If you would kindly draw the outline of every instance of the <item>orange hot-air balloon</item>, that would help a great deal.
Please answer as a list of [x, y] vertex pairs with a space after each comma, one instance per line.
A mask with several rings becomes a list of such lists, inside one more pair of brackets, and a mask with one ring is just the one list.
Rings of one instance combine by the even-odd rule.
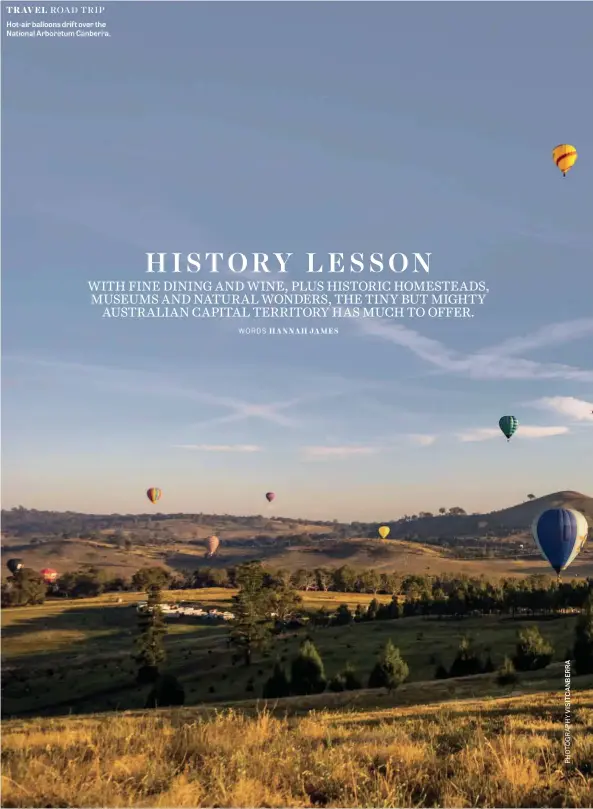
[[154, 487], [147, 489], [146, 494], [151, 503], [155, 504], [161, 497], [162, 493], [161, 489]]
[[378, 532], [381, 539], [386, 539], [390, 532], [390, 527], [385, 525], [380, 527], [379, 526]]
[[565, 176], [575, 164], [578, 158], [578, 154], [574, 146], [567, 144], [560, 144], [553, 149], [552, 153], [553, 159], [556, 165]]
[[211, 536], [207, 541], [208, 552], [206, 556], [210, 557], [214, 556], [220, 544], [220, 539], [216, 536]]

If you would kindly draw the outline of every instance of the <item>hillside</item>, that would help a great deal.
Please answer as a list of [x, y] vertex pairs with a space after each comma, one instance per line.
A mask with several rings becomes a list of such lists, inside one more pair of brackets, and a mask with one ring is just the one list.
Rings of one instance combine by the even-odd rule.
[[551, 508], [573, 508], [584, 514], [590, 525], [593, 525], [593, 497], [572, 491], [560, 491], [518, 504], [501, 510], [488, 513], [466, 515], [448, 514], [412, 519], [403, 524], [399, 522], [396, 532], [401, 533], [413, 533], [422, 538], [429, 538], [439, 536], [462, 536], [471, 535], [478, 536], [491, 535], [495, 536], [503, 531], [520, 532], [529, 532], [533, 521], [539, 513]]
[[[236, 806], [266, 807], [413, 806], [558, 806], [589, 807], [593, 805], [593, 782], [589, 776], [593, 754], [593, 721], [591, 681], [575, 677], [572, 696], [571, 766], [565, 767], [562, 741], [564, 702], [558, 698], [557, 685], [534, 677], [520, 686], [519, 693], [484, 699], [479, 697], [483, 676], [445, 684], [437, 682], [406, 686], [391, 696], [381, 691], [362, 692], [358, 701], [350, 693], [281, 701], [277, 715], [246, 704], [239, 709], [215, 714], [201, 709], [175, 709], [53, 719], [17, 720], [3, 723], [3, 747], [6, 758], [2, 780], [4, 805], [14, 807], [49, 806], [157, 807]], [[300, 702], [316, 709], [307, 715], [297, 715]]]
[[[564, 491], [554, 493], [487, 514], [451, 514], [415, 517], [389, 522], [391, 533], [387, 542], [376, 538], [377, 524], [318, 522], [269, 516], [198, 515], [91, 515], [16, 509], [2, 512], [3, 528], [3, 557], [17, 556], [35, 570], [49, 565], [63, 573], [89, 563], [115, 576], [129, 576], [140, 567], [157, 564], [178, 571], [192, 570], [200, 566], [226, 567], [257, 558], [272, 566], [293, 570], [312, 567], [336, 567], [345, 564], [358, 568], [373, 568], [386, 572], [396, 571], [413, 574], [458, 573], [500, 575], [521, 575], [550, 572], [535, 547], [530, 534], [531, 523], [538, 513], [551, 507], [569, 507], [581, 511], [593, 526], [593, 498], [576, 492]], [[571, 568], [572, 574], [593, 575], [593, 542], [588, 544]], [[220, 549], [213, 559], [205, 560], [205, 539], [213, 533], [221, 539]]]

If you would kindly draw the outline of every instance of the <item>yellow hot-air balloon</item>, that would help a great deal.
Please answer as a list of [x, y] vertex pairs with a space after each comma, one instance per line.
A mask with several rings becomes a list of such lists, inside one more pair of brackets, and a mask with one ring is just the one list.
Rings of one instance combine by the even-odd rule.
[[380, 526], [378, 530], [379, 536], [383, 539], [384, 539], [389, 535], [390, 531], [390, 530], [389, 526]]
[[556, 165], [562, 172], [564, 177], [565, 175], [575, 164], [578, 158], [578, 154], [574, 146], [567, 144], [560, 144], [553, 149], [552, 153], [553, 159]]

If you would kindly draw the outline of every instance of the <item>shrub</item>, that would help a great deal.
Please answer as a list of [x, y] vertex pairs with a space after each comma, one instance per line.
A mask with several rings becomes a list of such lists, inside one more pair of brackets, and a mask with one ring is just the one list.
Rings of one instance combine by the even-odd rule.
[[328, 683], [328, 689], [334, 693], [346, 691], [343, 675], [340, 673], [330, 679]]
[[311, 641], [306, 640], [301, 644], [299, 655], [292, 661], [291, 668], [291, 693], [295, 695], [306, 695], [324, 692], [326, 685], [326, 680], [323, 663], [317, 649]]
[[342, 674], [344, 680], [345, 686], [345, 690], [357, 690], [363, 687], [361, 680], [355, 671], [349, 663], [343, 671]]
[[495, 671], [496, 669], [494, 664], [490, 655], [489, 654], [484, 664], [482, 669], [483, 673], [490, 673]]
[[435, 676], [434, 674], [435, 679], [446, 679], [449, 677], [449, 673], [445, 666], [441, 663], [439, 663], [435, 671]]
[[290, 695], [290, 684], [283, 668], [278, 661], [276, 662], [271, 676], [264, 683], [262, 695], [264, 699], [272, 699], [284, 697]]
[[156, 681], [148, 696], [145, 708], [168, 707], [184, 705], [185, 695], [184, 687], [176, 677], [170, 674], [162, 674]]
[[379, 688], [383, 687], [390, 691], [396, 688], [405, 681], [409, 673], [409, 667], [402, 658], [399, 649], [394, 646], [392, 642], [388, 640], [380, 655], [379, 659], [375, 665], [370, 675], [368, 685], [369, 688]]
[[483, 668], [482, 662], [479, 654], [468, 637], [463, 637], [460, 643], [458, 651], [449, 671], [449, 677], [460, 677], [469, 676], [481, 673]]
[[521, 671], [532, 671], [544, 668], [549, 664], [553, 656], [553, 648], [551, 644], [543, 638], [538, 628], [534, 626], [523, 629], [519, 632], [516, 652], [513, 658], [513, 663], [516, 670]]
[[498, 671], [496, 680], [499, 685], [506, 685], [514, 683], [517, 681], [517, 674], [512, 660], [506, 655]]

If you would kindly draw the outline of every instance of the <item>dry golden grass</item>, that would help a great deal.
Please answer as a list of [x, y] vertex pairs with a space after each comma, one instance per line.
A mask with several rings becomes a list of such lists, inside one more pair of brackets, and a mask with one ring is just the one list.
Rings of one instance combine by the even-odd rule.
[[593, 690], [572, 693], [572, 762], [564, 764], [562, 694], [550, 693], [484, 701], [468, 700], [429, 706], [412, 706], [359, 712], [323, 711], [285, 719], [266, 710], [250, 717], [237, 712], [188, 709], [56, 719], [5, 722], [3, 737], [3, 807], [211, 807], [303, 807], [318, 806], [385, 807], [411, 806], [470, 807], [589, 807], [593, 805]]

